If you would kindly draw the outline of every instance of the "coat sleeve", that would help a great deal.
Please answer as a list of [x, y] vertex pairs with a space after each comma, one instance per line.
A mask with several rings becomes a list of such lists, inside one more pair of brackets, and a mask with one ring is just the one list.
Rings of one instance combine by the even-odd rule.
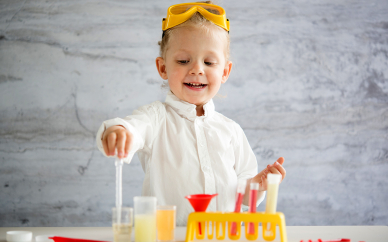
[[164, 109], [164, 105], [160, 101], [147, 105], [143, 106], [136, 110], [130, 115], [124, 118], [116, 118], [104, 121], [98, 130], [96, 137], [96, 141], [98, 149], [106, 156], [107, 156], [103, 148], [102, 142], [102, 138], [104, 133], [106, 129], [113, 126], [120, 125], [127, 129], [133, 136], [133, 141], [131, 149], [128, 155], [123, 162], [130, 163], [134, 155], [137, 151], [142, 150], [146, 152], [151, 149], [151, 148], [156, 130]]

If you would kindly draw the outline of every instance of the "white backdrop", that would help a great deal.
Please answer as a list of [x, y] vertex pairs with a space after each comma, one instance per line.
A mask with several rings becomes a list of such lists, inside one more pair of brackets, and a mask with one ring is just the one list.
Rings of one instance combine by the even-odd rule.
[[[285, 213], [287, 225], [387, 225], [388, 171], [388, 2], [367, 0], [275, 1], [252, 0], [248, 1], [220, 1], [216, 2], [225, 8], [231, 24], [231, 60], [235, 63], [230, 77], [219, 93], [227, 97], [215, 99], [216, 109], [242, 126], [257, 157], [260, 170], [281, 156], [285, 157], [286, 178], [280, 187], [278, 210]], [[168, 7], [179, 2], [169, 0], [131, 1], [118, 0], [40, 1], [0, 0], [0, 226], [111, 226], [111, 209], [114, 205], [114, 160], [106, 158], [96, 149], [94, 136], [102, 121], [110, 118], [126, 116], [139, 106], [158, 100], [164, 101], [166, 93], [161, 87], [162, 79], [158, 76], [155, 65], [161, 33], [161, 23]], [[124, 205], [133, 206], [133, 196], [140, 195], [143, 173], [137, 157], [124, 168]], [[257, 210], [264, 210], [264, 202]]]

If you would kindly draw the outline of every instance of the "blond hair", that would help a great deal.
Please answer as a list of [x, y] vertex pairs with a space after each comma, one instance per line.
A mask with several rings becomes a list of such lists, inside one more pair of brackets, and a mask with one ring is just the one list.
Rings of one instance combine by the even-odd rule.
[[[225, 56], [226, 61], [229, 60], [230, 50], [230, 41], [229, 34], [227, 31], [220, 27], [216, 25], [212, 22], [208, 20], [204, 17], [198, 12], [196, 12], [192, 17], [183, 23], [176, 26], [172, 28], [165, 30], [162, 37], [162, 40], [158, 42], [158, 43], [160, 47], [160, 54], [159, 52], [160, 57], [165, 58], [166, 50], [167, 52], [169, 42], [172, 36], [173, 36], [177, 29], [184, 27], [191, 26], [202, 28], [207, 31], [210, 31], [210, 28], [218, 29], [222, 31], [221, 32], [225, 34], [226, 41]], [[200, 3], [203, 3], [214, 4], [211, 2], [213, 1], [207, 1], [203, 2]]]

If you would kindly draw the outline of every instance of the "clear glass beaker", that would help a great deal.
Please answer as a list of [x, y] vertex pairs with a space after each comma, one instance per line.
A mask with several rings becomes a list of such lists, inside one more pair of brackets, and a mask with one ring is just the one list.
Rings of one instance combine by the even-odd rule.
[[156, 205], [157, 201], [156, 197], [138, 196], [140, 197], [134, 197], [135, 231], [135, 242], [152, 242], [156, 241]]
[[113, 209], [112, 207], [112, 224], [114, 236], [114, 242], [130, 242], [131, 240], [131, 236], [133, 224], [133, 209], [130, 207], [120, 207], [118, 208], [114, 207]]

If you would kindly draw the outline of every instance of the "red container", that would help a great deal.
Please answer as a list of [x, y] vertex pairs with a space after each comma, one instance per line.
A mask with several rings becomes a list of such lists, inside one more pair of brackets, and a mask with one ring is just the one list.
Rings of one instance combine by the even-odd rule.
[[218, 195], [219, 194], [195, 194], [193, 195], [189, 195], [185, 197], [185, 198], [189, 200], [190, 203], [196, 212], [205, 212], [212, 198]]
[[53, 237], [49, 237], [49, 239], [51, 239], [55, 241], [56, 242], [109, 242], [107, 241], [90, 240], [84, 239], [71, 238], [55, 236]]
[[[205, 212], [212, 198], [218, 195], [219, 194], [195, 194], [193, 195], [189, 195], [185, 197], [185, 198], [189, 200], [190, 203], [196, 212]], [[201, 225], [201, 223], [199, 223], [199, 234], [202, 234]]]

